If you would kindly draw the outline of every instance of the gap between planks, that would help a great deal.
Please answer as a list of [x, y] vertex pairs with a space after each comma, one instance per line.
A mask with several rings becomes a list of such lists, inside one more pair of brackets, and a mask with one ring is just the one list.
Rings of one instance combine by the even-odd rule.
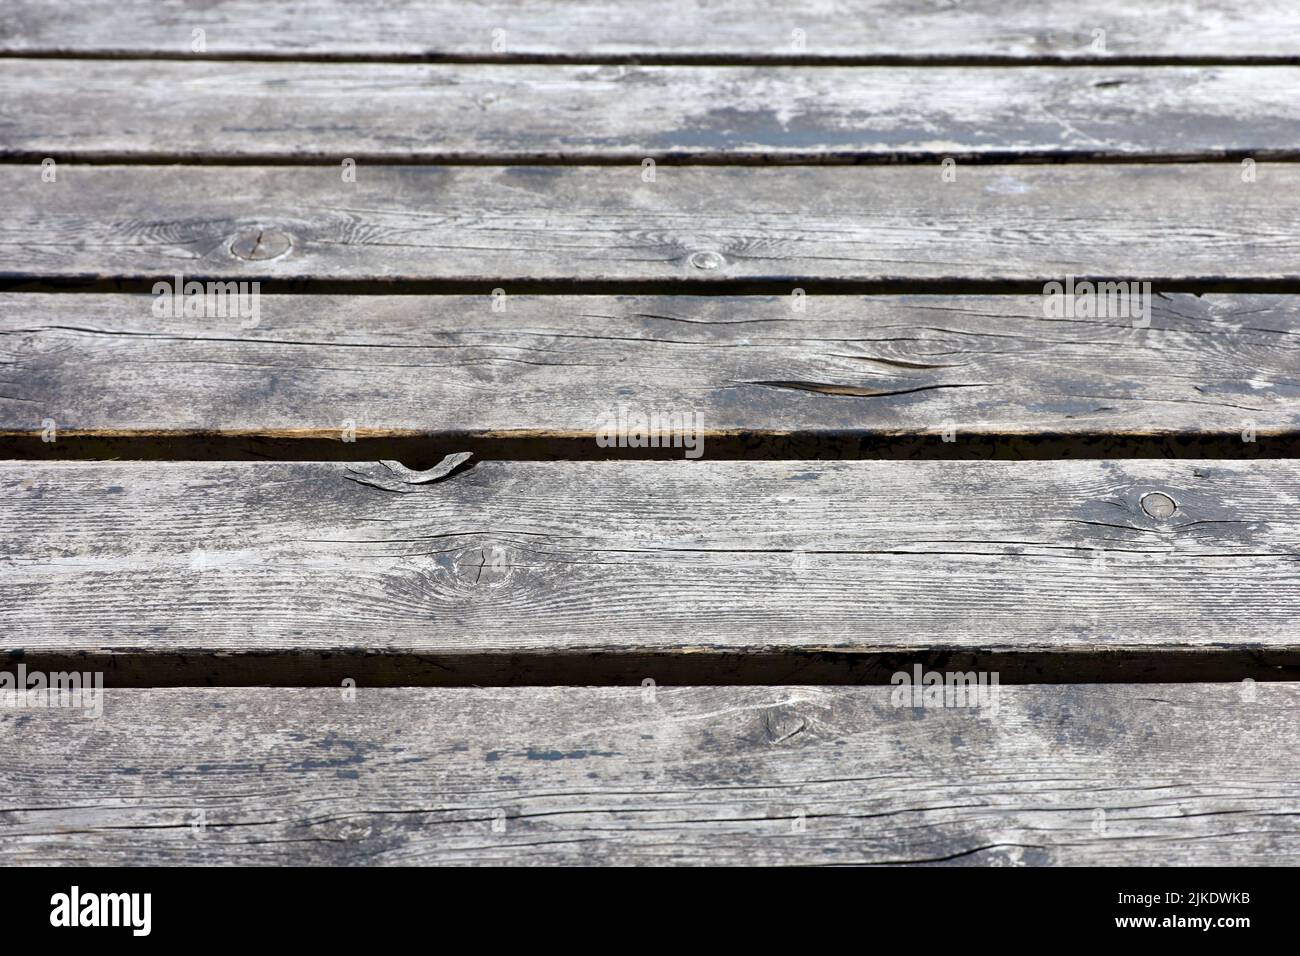
[[335, 53], [252, 51], [210, 51], [199, 53], [162, 50], [142, 51], [120, 48], [97, 50], [51, 49], [0, 49], [0, 60], [96, 60], [150, 62], [211, 62], [432, 65], [548, 66], [787, 67], [973, 68], [1046, 67], [1054, 68], [1141, 67], [1223, 67], [1300, 66], [1300, 54], [1289, 52], [1254, 54], [1247, 52], [1224, 55], [1110, 55], [1097, 58], [1047, 54], [1033, 56], [956, 54], [914, 55], [905, 54], [833, 55], [666, 53], [619, 54], [547, 53], [528, 54], [454, 53]]
[[[712, 154], [681, 152], [647, 157], [630, 153], [595, 154], [503, 153], [488, 155], [347, 152], [346, 157], [366, 167], [397, 167], [427, 165], [451, 167], [637, 167], [644, 158], [654, 158], [661, 168], [722, 167], [726, 168], [932, 166], [948, 158], [967, 166], [1061, 166], [1102, 165], [1115, 167], [1157, 165], [1225, 165], [1249, 160], [1277, 164], [1300, 164], [1300, 147], [1255, 149], [1234, 147], [1214, 152], [1174, 151], [1116, 153], [1104, 150], [1083, 150], [1031, 153], [1015, 150], [983, 150], [977, 153], [947, 152], [940, 155], [923, 151], [899, 151], [879, 154], [832, 152], [821, 154]], [[185, 166], [239, 169], [247, 168], [322, 167], [337, 171], [344, 154], [245, 155], [157, 152], [6, 150], [0, 146], [0, 165], [25, 167], [55, 158], [64, 163], [91, 166], [154, 167]]]

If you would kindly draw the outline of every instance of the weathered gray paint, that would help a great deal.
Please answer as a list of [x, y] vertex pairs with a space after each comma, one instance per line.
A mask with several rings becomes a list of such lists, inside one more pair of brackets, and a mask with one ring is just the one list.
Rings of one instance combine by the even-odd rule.
[[[1100, 655], [1116, 669], [1132, 654], [1136, 677], [1223, 655], [1230, 674], [1252, 659], [1259, 670], [1297, 665], [1300, 642], [1300, 470], [1293, 461], [723, 462], [478, 462], [435, 483], [382, 487], [392, 469], [343, 463], [203, 462], [7, 462], [0, 469], [0, 504], [8, 524], [0, 570], [0, 610], [10, 662], [90, 656], [111, 667], [108, 680], [141, 681], [186, 679], [289, 682], [382, 673], [390, 683], [408, 662], [408, 682], [528, 682], [536, 658], [556, 654], [570, 684], [594, 669], [662, 657], [677, 681], [694, 653], [717, 679], [719, 656], [794, 667], [821, 653], [861, 660], [867, 680], [888, 660], [952, 652], [973, 659], [1054, 659], [1054, 676], [1068, 675], [1071, 657], [1093, 673]], [[1142, 504], [1152, 492], [1171, 497], [1174, 514], [1154, 517]]]
[[343, 162], [620, 162], [636, 166], [643, 161], [818, 162], [1017, 158], [1288, 158], [1300, 155], [1300, 67], [738, 67], [359, 64], [0, 59], [0, 100], [20, 106], [0, 114], [0, 158], [117, 161], [139, 159]]
[[9, 864], [670, 864], [969, 864], [1286, 865], [1300, 862], [1300, 746], [1298, 685], [1128, 685], [1001, 686], [994, 709], [894, 707], [890, 688], [739, 687], [705, 688], [357, 689], [350, 703], [339, 689], [202, 689], [109, 691], [100, 722], [65, 711], [0, 711], [0, 769], [7, 793], [0, 819], [0, 851]]
[[[906, 449], [911, 438], [927, 440], [933, 452], [978, 457], [991, 447], [1029, 455], [1043, 435], [1115, 441], [1146, 436], [1219, 440], [1226, 454], [1246, 456], [1300, 430], [1300, 352], [1286, 344], [1300, 332], [1300, 298], [1256, 295], [1153, 296], [1148, 317], [1048, 318], [1042, 296], [507, 296], [261, 296], [256, 326], [239, 317], [155, 317], [151, 295], [0, 294], [0, 342], [9, 363], [0, 395], [0, 435], [25, 439], [24, 455], [77, 456], [88, 439], [104, 436], [137, 450], [166, 439], [243, 439], [318, 440], [304, 458], [333, 443], [343, 456], [342, 422], [354, 421], [358, 438], [428, 439], [452, 449], [459, 436], [510, 443], [564, 441], [565, 453], [610, 454], [595, 447], [596, 430], [619, 408], [696, 415], [711, 440], [704, 453], [737, 455], [738, 432], [772, 450], [824, 433], [855, 436]], [[61, 441], [49, 446], [37, 441], [43, 420], [54, 419]]]
[[[742, 281], [791, 289], [821, 282], [899, 282], [918, 292], [955, 282], [1042, 284], [1068, 275], [1217, 283], [1300, 279], [1300, 164], [1259, 164], [1250, 183], [1236, 164], [1076, 165], [959, 167], [953, 183], [938, 165], [889, 167], [660, 167], [654, 183], [643, 182], [641, 167], [361, 167], [354, 184], [343, 182], [337, 167], [59, 166], [57, 182], [43, 182], [39, 165], [0, 165], [0, 247], [8, 249], [0, 281], [27, 277], [115, 283], [125, 277], [150, 285], [179, 271], [191, 277], [363, 283], [373, 293], [399, 282], [472, 283], [477, 291], [550, 283], [550, 291], [576, 291], [560, 283], [657, 283], [679, 293]], [[231, 251], [241, 236], [269, 230], [286, 234], [291, 246], [280, 256], [249, 261]]]
[[[160, 4], [152, 0], [119, 0], [108, 7], [91, 0], [64, 0], [55, 6], [38, 0], [9, 0], [0, 29], [0, 50], [11, 52], [123, 54], [195, 58], [209, 56], [466, 58], [475, 60], [552, 59], [860, 60], [954, 58], [1081, 61], [1120, 58], [1178, 59], [1225, 58], [1294, 61], [1300, 44], [1300, 15], [1286, 0], [1058, 0], [965, 0], [939, 4], [930, 0], [842, 0], [793, 4], [772, 0], [662, 0], [652, 5], [591, 0], [386, 0], [382, 4], [340, 0], [315, 0], [306, 16], [299, 5], [283, 0], [230, 0]], [[194, 28], [204, 29], [205, 53], [194, 52]]]
[[[1021, 2], [671, 0], [657, 5], [505, 0], [296, 4], [257, 0], [181, 3], [10, 0], [0, 33], [0, 144], [0, 187], [0, 282], [137, 288], [174, 275], [263, 279], [314, 291], [482, 291], [474, 298], [291, 297], [267, 301], [257, 328], [152, 318], [142, 297], [0, 297], [0, 425], [29, 444], [47, 417], [60, 431], [46, 453], [192, 453], [203, 436], [249, 439], [243, 454], [302, 455], [355, 419], [359, 436], [434, 438], [420, 454], [525, 434], [568, 455], [591, 440], [589, 417], [611, 403], [705, 407], [706, 448], [837, 433], [888, 440], [954, 428], [956, 441], [1016, 455], [1047, 439], [1074, 453], [1143, 434], [1175, 451], [1208, 434], [1223, 454], [1249, 456], [1297, 436], [1293, 298], [1161, 299], [1149, 329], [1111, 320], [1045, 320], [1030, 298], [815, 299], [796, 317], [781, 299], [527, 298], [520, 291], [725, 291], [896, 285], [914, 292], [1031, 291], [1068, 274], [1214, 287], [1296, 282], [1300, 169], [1235, 160], [1296, 157], [1296, 67], [1228, 64], [1298, 61], [1300, 17], [1272, 0]], [[1297, 683], [1002, 686], [996, 710], [893, 708], [889, 688], [779, 687], [801, 681], [882, 681], [909, 664], [996, 670], [1011, 682], [1294, 676], [1300, 661], [1300, 474], [1294, 461], [507, 463], [461, 455], [440, 461], [0, 464], [0, 642], [9, 666], [103, 668], [117, 684], [626, 683], [632, 687], [399, 688], [111, 690], [99, 722], [73, 712], [0, 709], [0, 853], [15, 863], [1285, 863], [1298, 861]], [[318, 62], [362, 59], [598, 61], [589, 65], [505, 66]], [[1025, 160], [1231, 158], [1201, 165], [1026, 165]], [[505, 163], [606, 163], [605, 168], [373, 166], [373, 162]], [[781, 162], [922, 162], [911, 168], [762, 169]], [[772, 682], [772, 687], [643, 687], [643, 683]], [[1088, 67], [971, 68], [969, 64], [1086, 62]], [[223, 169], [168, 166], [177, 159], [252, 163]], [[489, 311], [490, 289], [509, 292], [506, 312]], [[78, 167], [111, 158], [164, 165]], [[337, 164], [359, 159], [355, 185]]]

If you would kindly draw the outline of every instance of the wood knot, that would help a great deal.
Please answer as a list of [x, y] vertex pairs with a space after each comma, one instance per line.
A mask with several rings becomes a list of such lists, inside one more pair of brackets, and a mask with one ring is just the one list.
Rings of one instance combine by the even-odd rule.
[[725, 258], [720, 254], [713, 251], [699, 251], [692, 254], [688, 260], [691, 266], [703, 270], [710, 271], [715, 270], [721, 267], [725, 264]]
[[1171, 517], [1178, 506], [1169, 495], [1158, 492], [1153, 492], [1144, 496], [1141, 500], [1141, 507], [1151, 517], [1162, 520]]
[[775, 705], [764, 709], [761, 713], [760, 718], [764, 740], [770, 744], [781, 744], [805, 731], [809, 725], [808, 721], [797, 713], [794, 707], [787, 705]]
[[241, 259], [252, 261], [261, 261], [277, 258], [287, 253], [293, 245], [289, 235], [280, 231], [257, 229], [245, 233], [235, 238], [230, 247], [232, 254]]
[[451, 565], [454, 577], [458, 585], [473, 588], [498, 588], [508, 583], [513, 563], [511, 553], [505, 546], [497, 544], [488, 544], [478, 547], [473, 547], [463, 550], [452, 558]]
[[408, 468], [400, 462], [391, 460], [381, 460], [376, 467], [348, 467], [344, 477], [360, 484], [402, 494], [409, 493], [417, 487], [442, 481], [458, 471], [473, 456], [472, 451], [445, 456], [433, 467], [422, 472]]

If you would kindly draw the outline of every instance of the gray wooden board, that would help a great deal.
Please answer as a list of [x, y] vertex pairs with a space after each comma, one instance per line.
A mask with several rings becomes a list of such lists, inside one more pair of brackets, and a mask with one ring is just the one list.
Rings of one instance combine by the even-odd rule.
[[[56, 5], [34, 0], [8, 0], [0, 31], [0, 51], [18, 53], [176, 56], [370, 57], [500, 59], [606, 59], [885, 60], [935, 58], [1078, 61], [1120, 58], [1294, 60], [1300, 43], [1300, 17], [1293, 5], [1277, 0], [1102, 0], [1085, 4], [1063, 0], [967, 0], [952, 4], [920, 0], [843, 0], [790, 4], [772, 0], [665, 0], [653, 4], [583, 0], [388, 0], [384, 3], [318, 0], [304, 16], [300, 5], [280, 0], [232, 0], [159, 4], [153, 0], [119, 0], [108, 7], [91, 0], [66, 0]], [[203, 29], [204, 52], [196, 53], [194, 29]]]
[[583, 682], [587, 674], [632, 674], [707, 684], [777, 668], [819, 683], [834, 664], [856, 678], [877, 679], [897, 661], [952, 659], [1051, 667], [1053, 677], [1115, 673], [1131, 654], [1134, 674], [1193, 666], [1198, 674], [1282, 676], [1300, 660], [1300, 467], [1294, 461], [808, 462], [704, 462], [475, 463], [435, 483], [407, 483], [400, 467], [322, 462], [6, 462], [0, 470], [0, 512], [4, 517], [0, 605], [8, 663], [96, 662], [116, 681], [311, 682], [349, 677], [416, 683]]
[[[1217, 440], [1226, 454], [1247, 455], [1300, 432], [1300, 297], [1271, 295], [1154, 296], [1147, 318], [1048, 318], [1042, 296], [507, 296], [260, 296], [257, 311], [209, 317], [156, 316], [151, 295], [0, 293], [0, 437], [27, 456], [97, 454], [103, 438], [135, 453], [160, 440], [190, 438], [227, 450], [260, 439], [282, 440], [310, 453], [355, 457], [342, 439], [349, 421], [358, 441], [429, 439], [433, 447], [452, 452], [458, 440], [509, 448], [560, 443], [568, 455], [617, 455], [596, 445], [598, 430], [620, 412], [688, 415], [706, 437], [705, 456], [798, 446], [832, 434], [904, 449], [910, 439], [927, 439], [932, 453], [979, 455], [1008, 443], [1024, 455], [1046, 436], [1121, 443], [1146, 439]], [[55, 442], [40, 441], [47, 420], [56, 426]]]
[[193, 689], [108, 691], [99, 720], [73, 710], [0, 709], [0, 774], [5, 779], [0, 849], [9, 864], [691, 864], [1227, 865], [1300, 863], [1300, 684], [1002, 686], [978, 708], [894, 706], [890, 688], [748, 687], [712, 688], [358, 689], [348, 702], [339, 689]]
[[[1290, 281], [1300, 280], [1300, 165], [1259, 163], [1250, 182], [1236, 164], [966, 166], [946, 183], [940, 165], [861, 167], [660, 167], [654, 182], [644, 182], [640, 167], [359, 167], [353, 184], [332, 167], [62, 166], [48, 183], [38, 165], [0, 166], [0, 281], [141, 282], [146, 290], [172, 274], [314, 283], [359, 283], [376, 292], [386, 283], [472, 284], [478, 290], [524, 291], [528, 284], [587, 283], [574, 291], [657, 283], [679, 292], [747, 283], [786, 290], [830, 283], [929, 284], [974, 282], [1035, 285], [1070, 274], [1177, 282]], [[257, 239], [279, 233], [286, 239], [254, 248]]]
[[269, 63], [11, 59], [0, 62], [0, 158], [107, 161], [157, 160], [424, 162], [640, 162], [644, 160], [823, 162], [1014, 158], [1285, 158], [1300, 155], [1300, 67], [751, 67]]

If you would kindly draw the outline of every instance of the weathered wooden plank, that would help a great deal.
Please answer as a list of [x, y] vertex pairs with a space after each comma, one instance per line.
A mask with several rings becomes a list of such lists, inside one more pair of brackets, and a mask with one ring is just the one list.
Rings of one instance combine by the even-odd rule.
[[480, 462], [435, 483], [412, 483], [399, 466], [297, 462], [7, 462], [0, 469], [0, 509], [6, 516], [0, 604], [8, 661], [109, 667], [112, 681], [329, 682], [343, 677], [404, 683], [595, 682], [638, 675], [698, 683], [783, 673], [788, 681], [885, 677], [903, 660], [974, 661], [1031, 674], [1161, 676], [1185, 666], [1198, 674], [1275, 676], [1300, 664], [1300, 465], [1283, 459], [1242, 462], [1132, 460], [1027, 462]]
[[1240, 864], [1300, 862], [1300, 684], [1005, 686], [982, 708], [893, 706], [890, 688], [745, 687], [715, 688], [358, 689], [350, 702], [339, 690], [199, 689], [109, 691], [98, 721], [69, 710], [0, 710], [0, 771], [6, 782], [0, 849], [10, 864], [746, 864]]
[[1020, 283], [1019, 291], [1041, 291], [1043, 281], [1073, 274], [1175, 282], [1294, 281], [1300, 277], [1300, 165], [1260, 163], [1249, 182], [1235, 164], [965, 166], [947, 183], [938, 164], [924, 167], [661, 167], [654, 182], [643, 181], [641, 167], [362, 167], [350, 184], [332, 167], [59, 166], [55, 182], [44, 181], [38, 166], [0, 166], [0, 281], [49, 280], [151, 284], [172, 274], [332, 285], [333, 292], [403, 282], [405, 291], [450, 284], [516, 292], [565, 282], [564, 291], [635, 290], [636, 283], [679, 290], [756, 287], [779, 290], [865, 283], [946, 290], [949, 285]]
[[[968, 0], [948, 5], [919, 0], [841, 0], [790, 5], [771, 0], [664, 0], [653, 5], [570, 0], [387, 0], [383, 4], [317, 0], [306, 16], [299, 5], [278, 0], [231, 0], [159, 4], [150, 0], [119, 0], [109, 7], [89, 0], [68, 0], [56, 6], [36, 0], [9, 0], [0, 30], [0, 51], [11, 53], [260, 57], [357, 57], [431, 59], [554, 59], [717, 60], [880, 60], [953, 58], [1008, 61], [1218, 58], [1294, 61], [1300, 41], [1300, 17], [1292, 5], [1276, 0], [1104, 0], [1083, 5], [1065, 0]], [[203, 30], [201, 51], [196, 52], [196, 29]]]
[[[274, 441], [292, 458], [375, 456], [376, 442], [392, 446], [379, 456], [429, 456], [465, 448], [498, 455], [618, 456], [629, 452], [597, 445], [600, 430], [621, 409], [689, 414], [705, 436], [708, 457], [825, 453], [1038, 456], [1063, 450], [1194, 455], [1206, 447], [1229, 456], [1290, 453], [1300, 431], [1300, 297], [1265, 295], [1155, 296], [1131, 318], [1048, 317], [1042, 296], [663, 296], [264, 296], [225, 316], [155, 316], [158, 299], [147, 295], [0, 293], [0, 355], [5, 362], [0, 398], [0, 449], [16, 457], [149, 456], [155, 445], [196, 457], [244, 456]], [[348, 421], [355, 446], [341, 442]]]
[[1296, 157], [1300, 140], [1300, 67], [902, 67], [533, 66], [207, 62], [0, 59], [0, 99], [15, 105], [0, 115], [0, 158], [100, 161], [299, 161], [528, 163], [537, 162], [747, 161], [832, 162], [963, 159]]

